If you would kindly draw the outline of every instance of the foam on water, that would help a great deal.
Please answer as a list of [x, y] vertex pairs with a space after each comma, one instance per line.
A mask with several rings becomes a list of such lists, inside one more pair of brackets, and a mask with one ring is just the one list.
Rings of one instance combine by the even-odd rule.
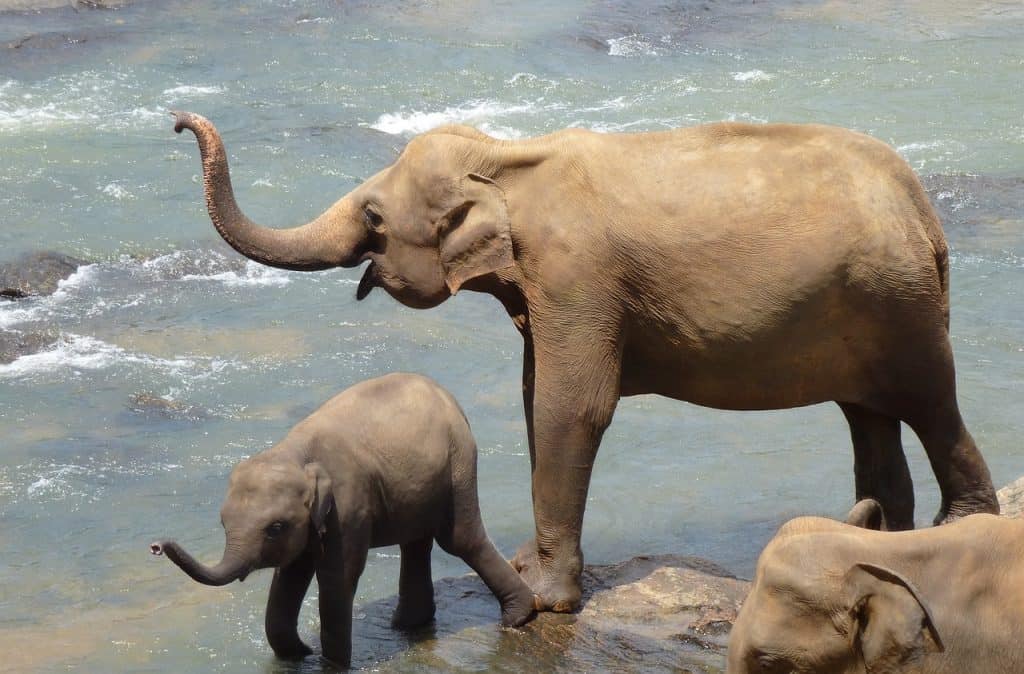
[[733, 79], [738, 82], [765, 82], [770, 81], [775, 78], [774, 74], [767, 73], [758, 69], [748, 71], [732, 73]]
[[139, 367], [158, 372], [164, 376], [179, 379], [191, 379], [204, 378], [221, 371], [230, 364], [243, 369], [243, 364], [212, 358], [161, 358], [144, 354], [133, 353], [115, 345], [90, 336], [71, 333], [67, 333], [60, 336], [51, 348], [37, 353], [22, 356], [7, 365], [0, 364], [0, 379], [30, 379], [43, 375], [59, 375], [74, 374], [80, 371], [93, 371], [110, 369], [118, 367]]
[[80, 265], [73, 273], [66, 278], [58, 281], [57, 289], [49, 296], [28, 298], [14, 302], [0, 302], [0, 329], [10, 329], [19, 325], [52, 319], [57, 314], [61, 312], [62, 305], [82, 288], [89, 286], [96, 281], [98, 274], [98, 265], [94, 264]]
[[103, 497], [112, 476], [129, 477], [144, 477], [181, 470], [182, 464], [157, 459], [135, 458], [127, 460], [119, 457], [89, 455], [75, 458], [65, 462], [34, 460], [18, 466], [5, 466], [0, 469], [0, 494], [7, 494], [10, 503], [17, 503], [27, 499], [34, 502], [52, 502], [73, 500], [79, 503], [95, 503]]
[[72, 274], [58, 282], [57, 288], [51, 297], [53, 301], [60, 301], [65, 299], [75, 292], [80, 289], [94, 284], [97, 280], [99, 272], [99, 264], [86, 264], [78, 267]]
[[181, 277], [181, 281], [216, 281], [232, 287], [259, 286], [274, 286], [279, 287], [288, 285], [292, 280], [288, 272], [262, 265], [252, 261], [247, 261], [244, 271], [240, 273], [232, 270], [209, 274], [188, 274]]
[[104, 73], [86, 70], [79, 72], [58, 75], [40, 82], [24, 84], [16, 80], [6, 81], [0, 91], [0, 132], [21, 130], [44, 131], [55, 128], [102, 125], [106, 128], [141, 129], [166, 120], [168, 108], [150, 103], [152, 99], [133, 87], [134, 78], [125, 72]]
[[469, 124], [477, 127], [493, 136], [506, 139], [521, 138], [524, 134], [521, 130], [502, 124], [496, 124], [494, 120], [513, 115], [535, 115], [539, 107], [531, 103], [507, 104], [492, 100], [474, 100], [459, 106], [447, 107], [443, 111], [427, 112], [414, 110], [380, 115], [369, 127], [389, 134], [411, 136], [448, 124]]
[[608, 55], [618, 57], [647, 56], [657, 56], [672, 45], [672, 39], [670, 35], [654, 36], [635, 34], [608, 39]]
[[173, 99], [177, 99], [220, 94], [225, 93], [225, 88], [220, 86], [179, 85], [174, 87], [163, 90], [163, 95]]
[[27, 306], [25, 304], [34, 300], [23, 300], [18, 302], [0, 301], [0, 329], [8, 330], [22, 324], [40, 320], [45, 316], [46, 309], [38, 304]]

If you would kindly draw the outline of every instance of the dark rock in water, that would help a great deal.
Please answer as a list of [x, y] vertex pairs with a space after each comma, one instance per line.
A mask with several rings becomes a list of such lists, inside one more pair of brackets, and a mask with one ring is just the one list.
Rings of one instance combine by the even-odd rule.
[[476, 575], [442, 579], [435, 583], [436, 623], [413, 633], [392, 631], [388, 623], [397, 600], [396, 596], [357, 608], [354, 626], [353, 665], [373, 665], [379, 671], [415, 671], [423, 667], [454, 671], [531, 672], [626, 671], [715, 673], [724, 671], [727, 636], [750, 585], [712, 563], [698, 558], [673, 555], [639, 557], [614, 565], [588, 566], [584, 574], [584, 606], [578, 614], [543, 613], [522, 629], [508, 630], [498, 627], [499, 605]]
[[148, 392], [140, 392], [132, 395], [128, 403], [128, 410], [143, 415], [160, 417], [165, 419], [198, 421], [204, 419], [208, 416], [206, 411], [199, 406], [165, 398]]
[[0, 297], [11, 299], [26, 297], [32, 295], [50, 295], [57, 289], [59, 282], [74, 273], [83, 261], [64, 254], [50, 251], [44, 251], [24, 255], [14, 261], [0, 265]]
[[0, 364], [8, 364], [22, 356], [38, 352], [55, 342], [58, 338], [58, 334], [54, 331], [43, 331], [25, 332], [13, 330], [0, 330]]

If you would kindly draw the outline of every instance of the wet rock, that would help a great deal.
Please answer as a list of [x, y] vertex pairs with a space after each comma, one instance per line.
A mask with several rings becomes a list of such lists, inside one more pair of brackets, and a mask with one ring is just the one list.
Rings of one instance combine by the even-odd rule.
[[11, 262], [0, 265], [0, 297], [11, 299], [23, 298], [32, 295], [50, 295], [57, 289], [59, 282], [74, 273], [83, 261], [61, 253], [50, 251], [42, 251], [24, 255]]
[[544, 613], [520, 630], [504, 630], [498, 627], [499, 605], [476, 575], [441, 579], [434, 584], [438, 615], [434, 624], [417, 632], [403, 634], [390, 629], [389, 620], [397, 599], [393, 597], [358, 608], [354, 631], [354, 665], [373, 665], [377, 671], [413, 671], [423, 666], [462, 671], [552, 672], [621, 671], [714, 673], [723, 671], [727, 636], [750, 585], [707, 560], [677, 555], [641, 556], [615, 565], [588, 566], [584, 574], [584, 603], [581, 612], [571, 615]]
[[0, 330], [0, 364], [8, 364], [25, 355], [36, 353], [55, 342], [59, 335], [54, 331], [32, 331], [26, 332], [15, 330]]
[[997, 495], [1002, 515], [1016, 518], [1021, 517], [1024, 512], [1024, 476], [998, 490]]
[[147, 392], [141, 392], [131, 395], [127, 406], [129, 410], [141, 415], [174, 420], [182, 420], [197, 421], [207, 418], [208, 414], [202, 407], [163, 397]]

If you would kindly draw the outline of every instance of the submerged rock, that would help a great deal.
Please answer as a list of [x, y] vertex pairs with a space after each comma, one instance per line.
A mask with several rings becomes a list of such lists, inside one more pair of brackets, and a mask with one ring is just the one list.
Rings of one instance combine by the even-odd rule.
[[677, 555], [640, 556], [615, 565], [589, 565], [584, 573], [584, 605], [578, 614], [543, 613], [525, 627], [515, 630], [498, 627], [499, 605], [476, 575], [441, 579], [435, 583], [437, 614], [435, 624], [414, 633], [393, 631], [388, 624], [397, 599], [393, 597], [359, 607], [354, 625], [353, 664], [387, 672], [438, 668], [450, 671], [544, 672], [623, 671], [716, 673], [724, 671], [726, 639], [750, 585], [709, 561]]
[[14, 299], [35, 295], [50, 295], [57, 289], [59, 282], [74, 273], [83, 261], [65, 254], [51, 251], [42, 251], [23, 255], [8, 263], [0, 264], [0, 297]]
[[180, 420], [199, 421], [207, 418], [208, 414], [202, 407], [177, 400], [170, 399], [147, 392], [138, 392], [131, 396], [127, 404], [128, 409], [134, 413], [149, 417], [157, 417], [172, 420]]
[[29, 331], [25, 332], [16, 330], [0, 330], [0, 364], [9, 364], [23, 356], [39, 352], [44, 348], [51, 345], [59, 338], [56, 330]]

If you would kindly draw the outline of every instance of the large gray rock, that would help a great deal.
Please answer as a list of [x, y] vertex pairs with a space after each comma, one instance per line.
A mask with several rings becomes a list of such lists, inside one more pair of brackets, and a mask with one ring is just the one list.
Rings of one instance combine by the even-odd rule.
[[505, 630], [498, 627], [499, 608], [495, 599], [475, 575], [442, 579], [436, 582], [437, 622], [425, 629], [404, 635], [391, 629], [388, 623], [397, 598], [392, 597], [357, 608], [354, 632], [353, 665], [386, 672], [441, 671], [545, 672], [618, 671], [718, 673], [724, 671], [726, 638], [750, 585], [714, 564], [702, 559], [676, 555], [642, 556], [614, 565], [588, 566], [584, 574], [584, 601], [582, 610], [575, 614], [544, 613], [520, 630]]
[[57, 289], [59, 282], [74, 273], [83, 261], [65, 254], [49, 251], [43, 251], [25, 254], [14, 260], [0, 265], [0, 298], [14, 299], [34, 295], [50, 295]]
[[0, 329], [0, 364], [8, 364], [25, 355], [36, 353], [55, 342], [59, 338], [56, 330], [21, 331]]

